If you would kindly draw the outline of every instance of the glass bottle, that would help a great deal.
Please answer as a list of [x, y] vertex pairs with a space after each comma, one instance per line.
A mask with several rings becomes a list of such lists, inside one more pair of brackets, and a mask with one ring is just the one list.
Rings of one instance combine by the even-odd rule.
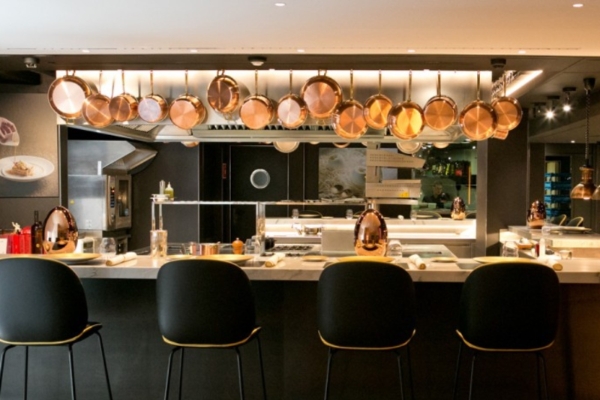
[[31, 254], [43, 254], [43, 233], [42, 224], [39, 220], [39, 214], [37, 210], [34, 213], [34, 222], [31, 228]]

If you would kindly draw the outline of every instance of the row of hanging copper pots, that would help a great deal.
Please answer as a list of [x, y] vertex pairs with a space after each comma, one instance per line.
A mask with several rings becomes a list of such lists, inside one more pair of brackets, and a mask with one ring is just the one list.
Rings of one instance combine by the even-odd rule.
[[[289, 93], [276, 102], [258, 93], [258, 71], [255, 71], [255, 92], [240, 103], [240, 89], [235, 79], [219, 71], [207, 88], [207, 100], [211, 108], [228, 120], [232, 120], [238, 110], [241, 121], [250, 129], [261, 129], [277, 120], [285, 128], [294, 129], [304, 124], [309, 116], [320, 122], [329, 120], [337, 135], [348, 140], [358, 139], [370, 128], [379, 130], [387, 128], [396, 137], [402, 140], [413, 140], [427, 127], [434, 130], [442, 131], [459, 121], [464, 135], [473, 140], [483, 140], [492, 137], [505, 139], [509, 131], [518, 125], [522, 116], [522, 110], [517, 100], [505, 94], [495, 99], [489, 104], [480, 99], [480, 76], [477, 72], [477, 99], [466, 105], [460, 113], [454, 100], [441, 94], [441, 75], [438, 71], [436, 95], [430, 99], [423, 108], [411, 100], [412, 72], [408, 77], [408, 95], [406, 100], [394, 105], [390, 99], [381, 93], [381, 71], [379, 75], [379, 92], [368, 98], [364, 105], [354, 99], [353, 71], [350, 71], [350, 99], [344, 101], [340, 85], [333, 79], [320, 71], [304, 83], [299, 96], [292, 92], [292, 70], [289, 75]], [[185, 92], [169, 105], [163, 97], [154, 93], [152, 70], [150, 74], [151, 92], [140, 100], [125, 92], [125, 77], [122, 71], [123, 93], [111, 99], [95, 91], [82, 79], [67, 71], [66, 75], [52, 83], [49, 93], [50, 105], [57, 114], [66, 119], [84, 118], [90, 125], [101, 128], [116, 122], [130, 121], [138, 117], [149, 123], [161, 122], [168, 115], [174, 125], [187, 130], [205, 121], [207, 114], [201, 99], [187, 92], [188, 75], [185, 71]]]

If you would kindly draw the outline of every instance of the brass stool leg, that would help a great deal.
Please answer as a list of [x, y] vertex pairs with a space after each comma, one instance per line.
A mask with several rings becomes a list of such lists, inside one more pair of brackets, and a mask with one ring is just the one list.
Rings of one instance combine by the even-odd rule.
[[28, 354], [29, 346], [25, 346], [25, 362], [24, 381], [24, 400], [27, 400], [27, 396], [28, 376]]
[[459, 343], [459, 349], [456, 367], [455, 373], [454, 388], [453, 395], [453, 399], [456, 400], [457, 395], [458, 391], [458, 382], [460, 366], [461, 356], [462, 350], [462, 346], [463, 344], [461, 340]]
[[241, 400], [244, 400], [245, 398], [244, 394], [243, 377], [242, 365], [241, 356], [239, 349], [239, 347], [235, 347], [235, 350], [237, 354], [238, 370], [239, 387], [240, 391], [240, 396]]
[[326, 378], [325, 395], [324, 399], [327, 400], [329, 395], [329, 391], [330, 375], [332, 363], [333, 355], [334, 355], [336, 351], [334, 349], [330, 348], [329, 348], [328, 357], [327, 369]]
[[111, 387], [110, 384], [107, 366], [103, 343], [101, 336], [99, 332], [95, 332], [98, 337], [103, 363], [106, 381], [109, 397], [110, 400], [113, 400]]
[[170, 387], [170, 380], [171, 376], [172, 364], [173, 357], [175, 352], [181, 348], [178, 347], [174, 347], [170, 353], [168, 360], [168, 366], [166, 380], [166, 384], [164, 400], [168, 400], [169, 391]]
[[9, 349], [15, 347], [12, 345], [7, 345], [3, 350], [2, 355], [0, 359], [0, 392], [1, 394], [2, 382], [3, 373], [5, 356], [6, 353]]
[[401, 396], [402, 400], [404, 400], [405, 397], [404, 396], [403, 379], [402, 370], [400, 353], [399, 350], [395, 350], [399, 371], [399, 378], [400, 384]]
[[258, 333], [256, 336], [258, 352], [259, 358], [261, 375], [263, 391], [263, 400], [267, 400], [267, 395], [265, 379], [264, 372], [262, 355], [261, 344], [260, 339]]
[[68, 344], [69, 358], [69, 363], [71, 379], [71, 394], [72, 400], [76, 400], [75, 381], [74, 368], [73, 355], [72, 348], [72, 344]]
[[181, 347], [180, 366], [179, 385], [179, 400], [183, 399], [182, 398], [182, 390], [183, 374], [184, 368], [183, 370], [184, 364], [184, 354], [185, 348]]

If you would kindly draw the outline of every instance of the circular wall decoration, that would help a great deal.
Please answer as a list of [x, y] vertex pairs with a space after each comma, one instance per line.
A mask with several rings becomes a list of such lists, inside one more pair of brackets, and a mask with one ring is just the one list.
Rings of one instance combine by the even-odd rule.
[[251, 173], [250, 177], [250, 181], [253, 187], [257, 189], [263, 189], [267, 187], [269, 185], [270, 181], [270, 176], [268, 172], [266, 170], [262, 169], [256, 169]]

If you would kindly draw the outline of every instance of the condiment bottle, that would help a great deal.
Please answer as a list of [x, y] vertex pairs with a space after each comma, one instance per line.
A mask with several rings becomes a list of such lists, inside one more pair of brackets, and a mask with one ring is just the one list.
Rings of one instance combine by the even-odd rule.
[[34, 213], [34, 223], [31, 227], [31, 252], [34, 254], [43, 254], [43, 235], [42, 228], [43, 228], [42, 224], [39, 220], [39, 214], [37, 210]]
[[167, 185], [167, 186], [164, 191], [164, 194], [167, 195], [170, 200], [173, 200], [174, 198], [174, 190], [170, 184], [170, 181]]
[[238, 238], [236, 238], [236, 240], [232, 242], [233, 253], [236, 254], [243, 254], [244, 246], [244, 242], [243, 242]]

